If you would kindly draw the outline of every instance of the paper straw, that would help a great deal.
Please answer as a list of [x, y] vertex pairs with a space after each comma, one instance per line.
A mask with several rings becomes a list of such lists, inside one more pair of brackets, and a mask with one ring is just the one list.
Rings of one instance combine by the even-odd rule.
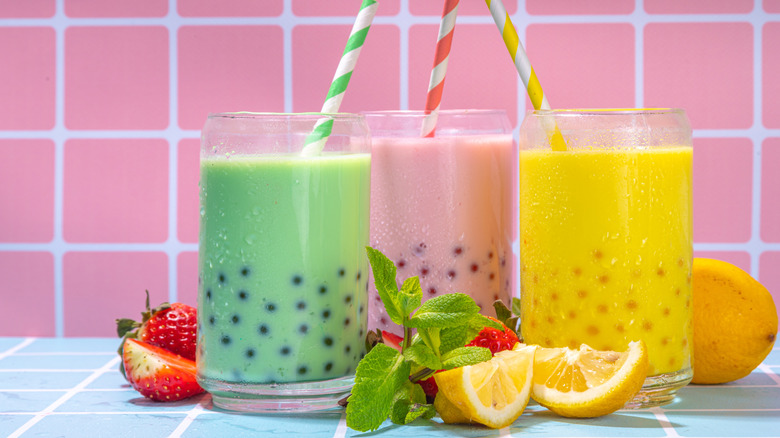
[[[541, 86], [522, 45], [516, 30], [501, 0], [485, 0], [492, 16], [500, 32], [517, 70], [523, 82], [534, 109], [551, 109], [546, 97], [543, 92]], [[568, 149], [557, 124], [549, 128], [552, 132], [551, 145], [553, 150], [562, 151]]]
[[425, 107], [425, 114], [427, 114], [423, 121], [422, 134], [423, 137], [433, 137], [434, 135], [440, 106], [441, 102], [449, 55], [453, 38], [459, 0], [446, 0], [444, 5], [435, 52], [435, 57], [432, 71], [431, 73]]
[[[370, 27], [379, 5], [376, 0], [363, 0], [360, 10], [357, 16], [331, 84], [321, 111], [323, 113], [334, 113], [338, 112], [348, 84]], [[302, 154], [308, 156], [320, 154], [332, 131], [334, 119], [325, 117], [318, 120], [312, 132], [306, 139]]]

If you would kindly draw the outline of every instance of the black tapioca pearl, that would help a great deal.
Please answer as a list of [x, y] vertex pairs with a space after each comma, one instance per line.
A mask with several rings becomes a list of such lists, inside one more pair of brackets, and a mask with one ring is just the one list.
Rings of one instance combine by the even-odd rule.
[[345, 269], [344, 268], [340, 268], [338, 271], [338, 276], [340, 277], [344, 277], [346, 273]]
[[210, 289], [206, 291], [206, 297], [208, 301], [211, 301], [212, 297], [212, 293]]
[[351, 295], [347, 295], [344, 299], [345, 303], [349, 304], [350, 303], [352, 302], [353, 296]]
[[306, 374], [308, 370], [306, 366], [301, 366], [297, 369], [297, 373], [300, 375], [304, 375]]
[[457, 272], [453, 269], [452, 269], [448, 271], [447, 274], [448, 279], [452, 280], [457, 276]]
[[248, 299], [248, 292], [244, 290], [242, 290], [238, 292], [238, 296], [240, 300], [244, 301]]
[[296, 307], [298, 310], [302, 310], [306, 309], [306, 302], [302, 300], [296, 303]]
[[350, 322], [351, 322], [350, 318], [345, 318], [344, 323], [345, 326], [349, 326]]
[[303, 324], [299, 326], [298, 331], [302, 334], [306, 334], [308, 331], [308, 326], [305, 324]]
[[356, 276], [356, 281], [360, 281], [362, 276], [362, 272], [359, 271]]
[[240, 270], [240, 275], [244, 277], [248, 277], [251, 273], [251, 270], [247, 265]]
[[360, 328], [359, 331], [359, 337], [362, 337], [364, 333], [364, 329], [362, 328]]
[[333, 367], [333, 363], [331, 362], [329, 362], [325, 364], [324, 369], [326, 371], [331, 371]]
[[225, 335], [223, 335], [220, 340], [220, 342], [224, 345], [228, 345], [231, 343], [231, 339], [229, 336]]
[[324, 319], [328, 319], [329, 318], [331, 314], [330, 310], [327, 310], [327, 309], [322, 312], [322, 316]]
[[276, 308], [275, 304], [271, 303], [267, 303], [265, 307], [267, 311], [272, 313], [275, 312]]
[[284, 356], [286, 356], [290, 354], [291, 352], [291, 348], [287, 346], [283, 346], [280, 350], [280, 354]]
[[240, 317], [238, 314], [234, 314], [231, 318], [231, 322], [234, 324], [238, 324], [240, 321]]
[[345, 348], [345, 352], [348, 353], [352, 352], [351, 351], [351, 346], [349, 345], [348, 344]]
[[215, 325], [216, 319], [214, 316], [210, 316], [208, 319], [208, 321], [211, 326]]
[[265, 324], [261, 324], [258, 328], [258, 332], [262, 335], [268, 335], [270, 331], [270, 328]]
[[458, 256], [462, 254], [463, 252], [463, 247], [461, 246], [456, 246], [453, 250], [453, 254], [456, 256]]
[[358, 310], [359, 314], [362, 314], [364, 311], [364, 305], [362, 304], [360, 305]]
[[326, 336], [323, 340], [324, 345], [329, 347], [333, 345], [334, 342], [332, 337]]
[[226, 275], [224, 273], [220, 273], [218, 276], [218, 279], [219, 283], [223, 284], [226, 283], [227, 279]]
[[246, 350], [245, 355], [248, 358], [253, 358], [255, 355], [255, 350], [251, 348], [250, 348]]
[[299, 275], [294, 275], [291, 280], [292, 284], [297, 286], [302, 284], [303, 282], [303, 277]]
[[327, 286], [325, 285], [321, 285], [319, 288], [319, 293], [322, 294], [326, 294], [328, 290]]
[[472, 263], [470, 266], [471, 273], [472, 272], [477, 272], [479, 269], [479, 265], [476, 263]]

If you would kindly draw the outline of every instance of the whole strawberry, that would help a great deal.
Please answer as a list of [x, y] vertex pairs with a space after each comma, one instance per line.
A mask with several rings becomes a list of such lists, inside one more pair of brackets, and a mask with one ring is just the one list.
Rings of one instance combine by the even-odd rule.
[[126, 338], [123, 344], [122, 351], [122, 363], [127, 378], [131, 385], [145, 397], [157, 401], [175, 401], [190, 397], [203, 392], [196, 379], [196, 366], [195, 362], [156, 346], [130, 338]]
[[[179, 355], [189, 360], [195, 361], [197, 329], [197, 312], [195, 308], [181, 303], [164, 303], [154, 309], [150, 308], [148, 291], [146, 291], [146, 311], [142, 312], [142, 321], [138, 322], [131, 319], [117, 319], [117, 334], [124, 340], [128, 338], [135, 338]], [[122, 346], [119, 351], [122, 356]]]

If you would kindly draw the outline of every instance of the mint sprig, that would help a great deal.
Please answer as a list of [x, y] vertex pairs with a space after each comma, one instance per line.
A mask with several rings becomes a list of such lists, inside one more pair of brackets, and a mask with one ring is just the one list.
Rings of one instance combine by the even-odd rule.
[[403, 327], [404, 335], [401, 352], [376, 341], [382, 334], [370, 332], [367, 345], [374, 345], [357, 367], [353, 389], [347, 401], [347, 426], [360, 432], [377, 430], [388, 417], [394, 424], [407, 424], [419, 418], [430, 419], [435, 413], [434, 405], [428, 404], [423, 389], [414, 382], [428, 378], [437, 371], [471, 365], [489, 360], [493, 356], [488, 348], [463, 346], [486, 326], [502, 329], [501, 325], [479, 314], [479, 306], [468, 295], [457, 293], [441, 295], [422, 302], [423, 292], [417, 276], [404, 279], [399, 291], [396, 279], [396, 268], [393, 262], [376, 249], [367, 246], [366, 250], [372, 268], [376, 288], [391, 321]]

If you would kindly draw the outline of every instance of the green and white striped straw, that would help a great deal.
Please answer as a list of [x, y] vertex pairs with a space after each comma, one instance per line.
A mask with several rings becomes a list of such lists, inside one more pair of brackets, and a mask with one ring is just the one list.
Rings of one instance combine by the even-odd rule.
[[[362, 5], [352, 29], [321, 111], [323, 113], [338, 113], [345, 92], [371, 24], [378, 8], [377, 0], [363, 0]], [[312, 132], [306, 139], [302, 154], [307, 156], [320, 154], [332, 131], [334, 120], [326, 117], [318, 120]]]

